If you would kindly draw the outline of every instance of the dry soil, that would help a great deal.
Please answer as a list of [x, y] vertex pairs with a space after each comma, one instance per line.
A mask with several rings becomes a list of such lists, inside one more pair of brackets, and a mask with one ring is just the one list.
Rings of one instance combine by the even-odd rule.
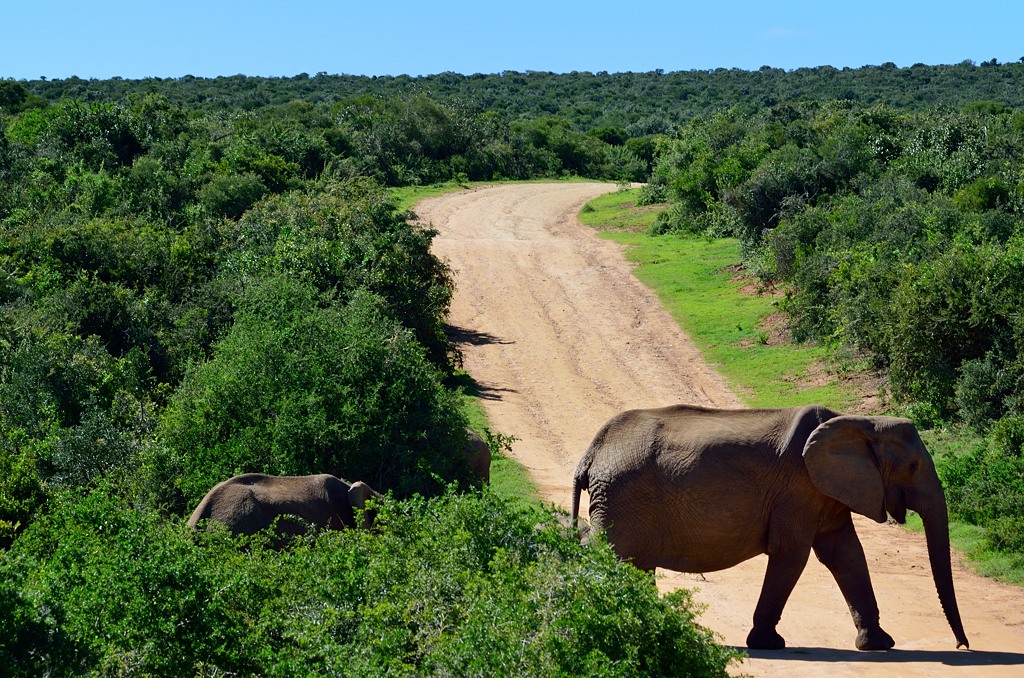
[[[574, 467], [594, 434], [607, 419], [625, 409], [686, 402], [731, 408], [742, 404], [662, 307], [654, 295], [634, 278], [619, 246], [598, 238], [575, 218], [583, 203], [616, 187], [600, 183], [506, 184], [466, 190], [422, 201], [415, 209], [421, 220], [439, 230], [433, 250], [454, 268], [457, 286], [449, 319], [463, 347], [466, 369], [479, 384], [492, 428], [518, 437], [511, 454], [528, 469], [546, 501], [568, 508]], [[755, 651], [731, 672], [767, 676], [1024, 676], [1024, 590], [977, 577], [954, 555], [954, 575], [962, 617], [972, 650], [957, 650], [934, 591], [922, 536], [893, 525], [878, 525], [865, 519], [857, 522], [879, 603], [883, 626], [896, 639], [897, 649], [882, 653], [863, 653], [853, 650], [854, 628], [846, 606], [829, 572], [812, 558], [785, 610], [779, 628], [789, 647], [779, 652]], [[658, 585], [664, 592], [681, 586], [696, 590], [696, 599], [707, 607], [700, 619], [727, 644], [743, 647], [767, 560], [762, 556], [725, 571], [695, 575], [658, 570]]]

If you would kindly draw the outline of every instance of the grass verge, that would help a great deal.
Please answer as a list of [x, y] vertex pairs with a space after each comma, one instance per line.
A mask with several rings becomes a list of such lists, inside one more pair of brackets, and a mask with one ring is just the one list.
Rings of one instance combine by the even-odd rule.
[[596, 229], [602, 237], [627, 246], [626, 257], [636, 265], [635, 276], [656, 293], [664, 305], [705, 356], [746, 404], [753, 407], [783, 407], [814, 402], [841, 410], [848, 410], [859, 400], [859, 394], [826, 366], [830, 365], [825, 350], [817, 346], [795, 345], [780, 339], [780, 320], [773, 295], [757, 293], [739, 268], [739, 242], [733, 239], [710, 239], [649, 235], [646, 228], [656, 219], [657, 210], [635, 206], [636, 188], [607, 194], [592, 201], [581, 211], [580, 220]]
[[600, 181], [577, 176], [566, 176], [568, 177], [534, 179], [526, 180], [500, 180], [485, 182], [463, 182], [451, 181], [429, 185], [397, 187], [391, 189], [391, 193], [395, 199], [397, 207], [401, 210], [412, 210], [418, 202], [424, 199], [437, 196], [456, 191], [502, 184], [555, 183], [573, 183], [595, 181]]
[[[950, 523], [950, 540], [956, 550], [965, 555], [973, 570], [980, 575], [1024, 587], [1024, 566], [1021, 556], [992, 550], [988, 545], [985, 528], [953, 520]], [[906, 527], [915, 532], [924, 533], [924, 527], [919, 515], [912, 513], [907, 516]]]
[[392, 188], [391, 193], [395, 200], [398, 208], [403, 211], [413, 209], [416, 203], [424, 199], [470, 188], [472, 186], [478, 186], [483, 184], [472, 184], [451, 181], [443, 183], [423, 186], [409, 186]]

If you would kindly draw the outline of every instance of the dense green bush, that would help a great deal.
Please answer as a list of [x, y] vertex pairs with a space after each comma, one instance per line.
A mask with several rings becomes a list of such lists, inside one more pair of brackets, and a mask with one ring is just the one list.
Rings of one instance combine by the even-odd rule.
[[1004, 413], [1017, 413], [1021, 370], [1018, 358], [1022, 338], [1016, 312], [1024, 299], [1020, 249], [1024, 203], [1020, 191], [1024, 138], [1011, 109], [997, 106], [973, 106], [963, 113], [939, 109], [910, 114], [881, 106], [859, 107], [847, 101], [781, 104], [764, 109], [737, 109], [692, 120], [666, 143], [654, 172], [655, 186], [663, 186], [672, 204], [657, 229], [739, 236], [748, 270], [788, 289], [784, 306], [793, 320], [793, 337], [864, 354], [885, 373], [894, 398], [937, 421], [960, 417], [982, 430]]
[[269, 192], [261, 180], [256, 176], [250, 173], [240, 174], [221, 174], [213, 175], [200, 191], [199, 196], [202, 205], [209, 214], [216, 217], [226, 217], [232, 219], [238, 219], [258, 201]]
[[146, 394], [148, 383], [146, 361], [135, 351], [122, 358], [113, 358], [93, 336], [85, 340], [71, 335], [56, 333], [35, 338], [19, 338], [14, 345], [0, 346], [3, 369], [0, 373], [0, 465], [9, 472], [0, 474], [0, 520], [27, 524], [34, 509], [42, 502], [47, 483], [84, 485], [109, 473], [124, 474], [134, 470], [151, 434], [153, 422], [152, 404]]
[[16, 448], [17, 436], [9, 434], [4, 436], [4, 444], [0, 449], [0, 549], [9, 547], [19, 529], [29, 523], [35, 512], [44, 501], [45, 496], [36, 466], [36, 457], [32, 452]]
[[186, 503], [193, 506], [212, 485], [237, 473], [250, 472], [291, 475], [325, 472], [353, 480], [364, 480], [380, 491], [436, 493], [435, 475], [446, 481], [466, 477], [459, 453], [465, 424], [455, 395], [441, 384], [441, 374], [427, 360], [415, 337], [388, 314], [382, 299], [368, 292], [356, 293], [348, 304], [335, 304], [331, 296], [292, 278], [276, 277], [252, 281], [239, 300], [234, 322], [224, 339], [215, 345], [212, 358], [189, 372], [163, 414], [160, 440], [169, 448], [170, 466], [161, 463], [163, 484], [182, 490]]
[[[883, 376], [887, 399], [923, 427], [966, 424], [974, 435], [1003, 430], [1024, 415], [1024, 328], [1019, 317], [1024, 298], [1024, 133], [1020, 110], [981, 102], [959, 111], [927, 106], [912, 113], [882, 105], [860, 106], [848, 101], [809, 101], [727, 111], [693, 118], [664, 141], [653, 174], [650, 195], [666, 194], [671, 202], [655, 231], [738, 236], [747, 271], [786, 290], [780, 307], [789, 314], [794, 340], [817, 342], [872, 366]], [[974, 452], [956, 457], [946, 469], [954, 516], [984, 526], [995, 549], [1023, 552], [1020, 447], [986, 439]]]
[[575, 675], [723, 675], [735, 653], [713, 643], [710, 632], [694, 625], [694, 608], [685, 591], [661, 598], [648, 575], [618, 561], [605, 543], [581, 547], [548, 514], [514, 509], [489, 493], [382, 503], [375, 532], [353, 530], [309, 535], [282, 552], [265, 548], [266, 535], [235, 541], [222, 531], [192, 534], [184, 525], [129, 506], [102, 489], [79, 498], [63, 494], [0, 561], [0, 645], [11, 676], [108, 674], [185, 675]]
[[986, 539], [991, 547], [997, 550], [1015, 554], [1024, 560], [1024, 518], [1021, 514], [1021, 508], [1024, 504], [1024, 416], [1012, 416], [1001, 418], [986, 438], [977, 442], [964, 453], [940, 457], [939, 470], [944, 484], [951, 513], [954, 517], [985, 528]]
[[[191, 121], [164, 101], [148, 98], [119, 106], [64, 105], [15, 117], [5, 130], [3, 151], [14, 160], [0, 176], [8, 211], [0, 215], [0, 447], [3, 466], [13, 474], [0, 481], [0, 522], [4, 544], [26, 527], [52, 488], [90, 486], [106, 477], [116, 478], [122, 491], [182, 512], [187, 505], [173, 474], [181, 469], [175, 446], [158, 437], [155, 427], [169, 403], [187, 398], [177, 392], [187, 371], [199, 372], [213, 354], [213, 345], [230, 334], [239, 308], [251, 302], [262, 280], [288, 277], [316, 298], [317, 313], [346, 314], [346, 304], [367, 291], [376, 295], [371, 316], [360, 319], [380, 332], [362, 337], [364, 367], [379, 369], [378, 377], [353, 372], [327, 389], [334, 375], [320, 371], [290, 399], [279, 389], [265, 391], [268, 402], [286, 407], [287, 415], [276, 422], [232, 424], [225, 414], [223, 443], [236, 451], [190, 480], [188, 499], [256, 458], [256, 470], [357, 474], [400, 493], [436, 491], [445, 482], [464, 477], [460, 454], [462, 422], [441, 382], [454, 357], [443, 327], [453, 284], [447, 267], [429, 252], [433, 231], [410, 224], [396, 209], [387, 192], [370, 180], [314, 178], [321, 148], [305, 134], [276, 128], [258, 116]], [[375, 389], [373, 380], [389, 373], [381, 361], [394, 347], [406, 393]], [[290, 364], [316, 361], [325, 344], [342, 336], [294, 345]], [[332, 414], [302, 421], [302, 412], [317, 412], [318, 405], [301, 400], [331, 397]], [[251, 441], [238, 431], [251, 425], [273, 428], [267, 436], [251, 436], [261, 450], [240, 449]], [[91, 165], [82, 162], [85, 147], [105, 148], [114, 155]], [[365, 411], [386, 421], [377, 438], [365, 431]], [[259, 385], [256, 370], [239, 376], [240, 391]], [[220, 129], [236, 130], [244, 142], [209, 138]], [[250, 336], [240, 326], [233, 339], [237, 352]], [[250, 304], [244, 313], [279, 313], [272, 303], [260, 311]], [[354, 442], [356, 446], [328, 451], [326, 445]], [[266, 408], [243, 415], [277, 417]], [[341, 426], [349, 429], [314, 431], [315, 425]], [[246, 180], [254, 191], [232, 192]], [[63, 152], [56, 157], [46, 149], [58, 143]], [[325, 353], [322, 371], [336, 368]], [[389, 406], [397, 409], [391, 420], [382, 414]], [[335, 344], [339, 358], [351, 347]], [[106, 124], [123, 125], [124, 131], [106, 130]], [[297, 186], [285, 196], [269, 192]], [[124, 160], [112, 142], [124, 143]]]
[[411, 225], [397, 210], [388, 193], [367, 180], [319, 183], [304, 191], [297, 191], [262, 202], [236, 223], [225, 225], [225, 274], [234, 280], [265, 275], [285, 275], [312, 285], [323, 292], [334, 292], [342, 302], [357, 290], [365, 288], [381, 296], [400, 323], [411, 329], [434, 363], [441, 368], [449, 368], [451, 346], [444, 323], [454, 285], [449, 268], [429, 251], [435, 231]]

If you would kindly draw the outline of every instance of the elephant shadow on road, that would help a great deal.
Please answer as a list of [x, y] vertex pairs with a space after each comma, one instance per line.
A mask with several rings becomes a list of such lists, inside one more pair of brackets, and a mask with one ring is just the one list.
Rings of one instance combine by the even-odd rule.
[[754, 650], [738, 646], [733, 648], [754, 659], [838, 663], [844, 662], [870, 664], [933, 664], [937, 666], [958, 667], [974, 667], [997, 666], [1007, 667], [1024, 666], [1024, 653], [1012, 652], [968, 650], [946, 650], [942, 651], [893, 649], [883, 652], [868, 652], [816, 647], [794, 647], [781, 650]]

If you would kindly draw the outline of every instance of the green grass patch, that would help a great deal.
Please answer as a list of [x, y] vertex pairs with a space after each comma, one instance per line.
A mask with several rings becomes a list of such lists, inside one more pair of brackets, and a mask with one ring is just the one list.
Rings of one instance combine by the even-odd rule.
[[474, 184], [450, 181], [445, 183], [422, 186], [409, 186], [392, 188], [391, 193], [394, 198], [399, 209], [404, 211], [414, 209], [415, 204], [424, 199], [438, 196], [448, 193], [466, 189]]
[[579, 218], [582, 223], [604, 231], [627, 230], [634, 231], [639, 229], [646, 230], [653, 225], [663, 206], [641, 206], [636, 204], [637, 188], [605, 194], [587, 203], [580, 211]]
[[[950, 540], [954, 548], [966, 556], [973, 569], [980, 575], [1024, 587], [1024, 556], [1019, 554], [997, 551], [990, 548], [984, 527], [953, 520], [950, 524]], [[915, 513], [909, 513], [905, 527], [915, 532], [924, 533], [924, 528], [920, 516]]]
[[581, 221], [597, 229], [601, 236], [627, 246], [626, 257], [637, 265], [634, 272], [637, 278], [656, 293], [666, 308], [743, 401], [752, 407], [780, 407], [816, 403], [842, 410], [852, 405], [857, 396], [826, 370], [829, 361], [824, 348], [774, 341], [771, 318], [777, 311], [773, 297], [740, 291], [751, 282], [736, 273], [740, 261], [739, 242], [734, 239], [706, 239], [664, 235], [648, 235], [647, 228], [657, 216], [656, 210], [635, 206], [637, 189], [607, 194], [591, 202], [581, 213]]
[[508, 500], [515, 504], [528, 504], [535, 505], [543, 503], [540, 497], [538, 488], [525, 467], [510, 457], [504, 455], [500, 455], [492, 458], [491, 473], [491, 489], [495, 494]]
[[989, 548], [985, 528], [960, 522], [951, 522], [950, 529], [952, 542], [957, 549], [966, 555], [975, 571], [982, 575], [1020, 586], [1024, 586], [1024, 555], [995, 551]]

